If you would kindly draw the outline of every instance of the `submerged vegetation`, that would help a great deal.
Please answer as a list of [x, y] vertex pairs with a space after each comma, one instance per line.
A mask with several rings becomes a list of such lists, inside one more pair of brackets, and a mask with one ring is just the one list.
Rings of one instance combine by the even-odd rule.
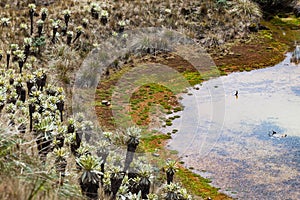
[[[129, 111], [134, 121], [140, 127], [133, 126], [122, 129], [116, 129], [115, 124], [120, 123], [113, 118], [110, 101], [115, 84], [124, 73], [138, 63], [149, 61], [157, 63], [166, 60], [165, 64], [180, 72], [190, 85], [196, 85], [216, 75], [216, 71], [208, 70], [201, 74], [183, 58], [178, 58], [170, 52], [160, 52], [151, 46], [147, 40], [136, 49], [136, 55], [128, 55], [115, 61], [103, 74], [104, 81], [99, 84], [96, 100], [96, 107], [102, 127], [98, 127], [81, 113], [72, 114], [72, 88], [75, 78], [75, 73], [88, 53], [107, 38], [120, 36], [126, 39], [126, 31], [139, 27], [164, 27], [177, 30], [193, 39], [214, 55], [222, 75], [232, 71], [245, 70], [261, 67], [277, 61], [290, 43], [290, 35], [300, 23], [297, 18], [285, 18], [275, 17], [269, 22], [262, 22], [262, 12], [259, 5], [249, 0], [228, 1], [224, 0], [188, 1], [177, 0], [162, 2], [157, 0], [145, 1], [71, 1], [39, 1], [37, 6], [30, 1], [3, 1], [0, 4], [1, 15], [0, 50], [0, 199], [148, 199], [185, 200], [201, 198], [231, 199], [218, 193], [218, 189], [209, 185], [209, 181], [183, 168], [176, 161], [164, 160], [168, 158], [177, 159], [163, 148], [165, 140], [170, 139], [177, 129], [166, 135], [143, 128], [152, 123], [170, 127], [173, 120], [180, 116], [175, 114], [183, 109], [176, 95], [163, 85], [152, 83], [142, 86], [132, 94]], [[231, 52], [235, 49], [240, 50], [248, 48], [246, 53], [257, 50], [244, 46], [254, 41], [265, 49], [254, 53], [264, 54], [268, 51], [277, 56], [274, 60], [262, 61], [265, 65], [249, 63], [240, 64], [240, 56]], [[286, 31], [286, 36], [278, 35], [278, 25]], [[175, 115], [167, 119], [163, 118], [164, 113]], [[150, 120], [152, 115], [161, 120], [154, 122]], [[270, 2], [257, 1], [265, 6]], [[150, 110], [154, 105], [159, 105], [156, 110]], [[239, 62], [239, 67], [232, 66], [235, 62]]]

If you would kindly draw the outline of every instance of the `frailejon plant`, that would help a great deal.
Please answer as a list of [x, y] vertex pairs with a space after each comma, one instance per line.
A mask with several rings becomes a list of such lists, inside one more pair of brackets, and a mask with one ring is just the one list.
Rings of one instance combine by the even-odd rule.
[[174, 174], [175, 174], [178, 168], [177, 166], [177, 162], [172, 160], [168, 160], [166, 164], [165, 169], [167, 177], [167, 184], [171, 184], [173, 181]]
[[68, 26], [71, 15], [71, 11], [69, 10], [65, 10], [63, 11], [64, 19], [66, 28], [66, 32], [68, 27]]
[[99, 163], [101, 163], [101, 161], [95, 157], [91, 155], [84, 155], [77, 159], [76, 160], [79, 165], [83, 170], [83, 172], [80, 177], [79, 179], [79, 183], [83, 194], [89, 198], [90, 199], [98, 199], [98, 192], [100, 176], [101, 173], [99, 167]]
[[7, 64], [6, 69], [9, 69], [9, 65], [10, 61], [11, 51], [9, 50], [10, 51], [6, 51], [6, 58]]
[[151, 175], [151, 171], [152, 171], [150, 166], [148, 165], [143, 165], [140, 169], [139, 173], [140, 179], [139, 184], [139, 188], [141, 192], [141, 195], [142, 199], [146, 199], [150, 192], [151, 180], [150, 182]]
[[5, 105], [5, 97], [1, 95], [0, 98], [0, 113], [2, 111]]
[[61, 122], [63, 122], [63, 117], [64, 103], [64, 99], [65, 99], [64, 95], [60, 95], [57, 97], [57, 101], [55, 102], [58, 110], [60, 113]]
[[73, 43], [79, 38], [84, 31], [83, 32], [83, 27], [82, 26], [78, 26], [74, 29], [76, 30], [76, 35], [73, 41]]
[[111, 187], [110, 192], [111, 190], [112, 199], [115, 199], [118, 191], [120, 187], [122, 184], [122, 182], [125, 176], [125, 174], [121, 169], [119, 166], [113, 166], [110, 173], [110, 181]]
[[102, 161], [100, 165], [101, 173], [102, 173], [100, 177], [100, 182], [103, 187], [103, 181], [105, 170], [105, 164], [107, 160], [107, 158], [109, 154], [109, 148], [110, 144], [109, 142], [105, 140], [102, 140], [98, 142], [97, 146], [98, 148], [97, 147], [97, 152], [96, 152], [98, 157], [101, 158]]
[[41, 20], [44, 21], [45, 21], [48, 15], [48, 9], [46, 8], [41, 8], [40, 14], [41, 16]]
[[54, 124], [51, 118], [47, 117], [47, 118], [42, 119], [40, 123], [35, 124], [34, 128], [35, 128], [37, 135], [36, 141], [38, 149], [38, 151], [42, 161], [45, 162], [47, 154], [51, 151], [51, 144], [53, 139], [52, 132], [54, 129]]
[[30, 35], [34, 34], [33, 33], [33, 19], [36, 9], [36, 5], [34, 4], [29, 4], [28, 6], [29, 10], [30, 22]]
[[41, 19], [40, 18], [37, 22], [38, 32], [38, 36], [41, 37], [43, 33], [43, 31], [44, 21]]
[[139, 139], [141, 135], [141, 129], [137, 127], [133, 126], [126, 129], [126, 133], [129, 138], [127, 141], [127, 150], [124, 167], [124, 169], [125, 173], [128, 169], [132, 161], [136, 150], [138, 145], [139, 145]]
[[123, 21], [119, 21], [118, 24], [118, 29], [119, 33], [123, 33], [125, 29], [126, 22], [122, 20]]
[[68, 155], [68, 151], [65, 148], [61, 147], [63, 148], [54, 149], [53, 153], [55, 157], [55, 161], [54, 163], [56, 170], [57, 173], [62, 177], [66, 176], [65, 175], [66, 168], [67, 164], [67, 160], [66, 159]]
[[32, 44], [32, 38], [24, 38], [24, 49], [25, 59], [24, 61], [25, 63], [30, 53], [30, 49]]
[[97, 3], [92, 3], [91, 6], [91, 11], [90, 9], [92, 17], [96, 19], [100, 18], [99, 17], [100, 7]]
[[165, 200], [179, 200], [178, 192], [178, 188], [179, 190], [180, 188], [177, 184], [171, 183], [167, 185], [164, 188], [164, 189], [166, 193], [164, 199]]
[[101, 13], [101, 19], [100, 19], [102, 24], [105, 25], [107, 24], [108, 20], [108, 11], [106, 10], [102, 10]]
[[1, 19], [1, 23], [3, 27], [8, 27], [10, 23], [10, 18], [4, 18], [6, 17], [2, 18]]
[[67, 45], [71, 45], [72, 40], [74, 32], [73, 34], [73, 31], [68, 31], [67, 34]]
[[37, 88], [38, 90], [43, 91], [43, 87], [44, 88], [46, 84], [47, 76], [44, 70], [42, 69], [43, 70], [39, 70], [35, 72], [35, 77]]
[[60, 25], [60, 22], [62, 21], [58, 20], [51, 20], [52, 22], [52, 39], [51, 40], [54, 45], [56, 42], [56, 37], [58, 29]]
[[54, 148], [62, 148], [64, 146], [65, 136], [65, 135], [67, 131], [67, 127], [65, 125], [59, 124], [58, 125], [54, 133], [55, 138], [54, 138], [53, 142]]

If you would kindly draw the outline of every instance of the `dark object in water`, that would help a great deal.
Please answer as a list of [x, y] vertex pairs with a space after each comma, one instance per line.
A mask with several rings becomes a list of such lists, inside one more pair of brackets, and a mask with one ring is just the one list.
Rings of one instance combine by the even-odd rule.
[[269, 135], [270, 137], [281, 138], [287, 137], [287, 134], [277, 134], [277, 132], [273, 130], [271, 130], [273, 131], [269, 133]]
[[277, 134], [277, 132], [273, 130], [271, 131], [273, 132], [269, 133], [269, 136], [273, 136], [273, 135]]
[[238, 91], [236, 91], [235, 94], [236, 99], [238, 99]]

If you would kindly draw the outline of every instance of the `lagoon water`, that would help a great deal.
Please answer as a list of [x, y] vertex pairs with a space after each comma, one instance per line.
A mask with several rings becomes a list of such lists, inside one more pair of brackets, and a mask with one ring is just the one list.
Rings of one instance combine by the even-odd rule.
[[[168, 147], [178, 151], [181, 158], [185, 163], [187, 167], [193, 167], [196, 172], [212, 180], [212, 184], [220, 188], [222, 192], [239, 199], [288, 200], [300, 200], [300, 71], [300, 67], [289, 63], [291, 55], [288, 54], [284, 61], [273, 67], [246, 72], [234, 73], [207, 81], [199, 86], [199, 90], [189, 89], [189, 94], [184, 94], [181, 102], [185, 107], [184, 111], [177, 113], [181, 118], [173, 120], [173, 126], [162, 129], [166, 132], [170, 132], [174, 129], [178, 129], [177, 133], [172, 135], [173, 139], [169, 142]], [[274, 130], [278, 135], [287, 134], [285, 138], [270, 137], [269, 133]], [[239, 93], [238, 98], [234, 95], [237, 89]]]

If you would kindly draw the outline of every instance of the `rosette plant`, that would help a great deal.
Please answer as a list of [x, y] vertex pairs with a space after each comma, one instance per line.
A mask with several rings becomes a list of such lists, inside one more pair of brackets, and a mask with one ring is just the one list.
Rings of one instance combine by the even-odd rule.
[[87, 144], [83, 142], [80, 147], [76, 150], [77, 152], [77, 156], [78, 158], [84, 155], [91, 155], [92, 147]]
[[56, 170], [57, 173], [62, 177], [66, 176], [65, 175], [66, 168], [67, 164], [67, 160], [66, 159], [68, 155], [67, 149], [66, 149], [62, 147], [63, 148], [54, 149], [53, 153], [55, 157], [55, 161], [54, 163]]
[[8, 104], [12, 103], [10, 104], [16, 104], [17, 100], [17, 96], [18, 96], [16, 92], [14, 91], [12, 92], [8, 94], [7, 93], [6, 99], [7, 97], [6, 102]]
[[46, 73], [42, 70], [38, 70], [36, 73], [35, 77], [37, 88], [38, 90], [43, 91], [43, 89], [46, 84], [47, 77]]
[[99, 170], [99, 163], [101, 163], [101, 161], [95, 157], [91, 155], [84, 155], [76, 159], [77, 162], [82, 169], [83, 171], [79, 179], [79, 183], [83, 194], [89, 198], [87, 199], [98, 199], [98, 194], [99, 182], [101, 173]]
[[38, 36], [41, 37], [43, 33], [43, 31], [44, 21], [40, 19], [37, 21], [38, 32]]
[[111, 191], [112, 199], [115, 199], [119, 189], [122, 184], [123, 178], [124, 180], [125, 173], [120, 170], [122, 169], [118, 166], [113, 166], [111, 170], [110, 179], [111, 187]]
[[149, 165], [143, 165], [140, 169], [139, 173], [140, 179], [139, 183], [139, 187], [141, 191], [141, 194], [143, 199], [147, 199], [147, 196], [150, 192], [151, 180], [150, 182], [151, 174], [151, 169]]
[[41, 20], [44, 21], [45, 21], [48, 15], [48, 9], [46, 8], [41, 8], [40, 14], [41, 16]]
[[75, 120], [73, 118], [69, 118], [68, 121], [67, 133], [74, 133], [75, 131]]
[[46, 94], [50, 96], [56, 96], [56, 92], [57, 93], [56, 89], [53, 85], [49, 84], [48, 84], [46, 88]]
[[61, 122], [63, 122], [63, 117], [64, 103], [64, 99], [65, 99], [64, 95], [59, 95], [57, 98], [56, 104], [57, 108], [60, 113]]
[[[14, 52], [19, 51], [20, 53], [19, 46], [18, 44], [12, 44], [11, 43], [10, 48], [12, 55], [16, 55], [17, 53]], [[16, 60], [14, 59], [13, 59], [14, 61]]]
[[24, 87], [22, 87], [20, 93], [20, 99], [24, 104], [26, 100], [26, 91]]
[[60, 24], [60, 20], [52, 20], [52, 33], [53, 31], [52, 36], [52, 40], [51, 38], [52, 43], [54, 43], [55, 45], [56, 39], [56, 35]]
[[190, 196], [185, 188], [181, 188], [179, 189], [178, 190], [178, 194], [179, 200], [192, 200], [193, 199], [191, 195]]
[[107, 159], [107, 158], [109, 154], [109, 149], [110, 143], [105, 140], [100, 140], [97, 145], [98, 147], [96, 152], [98, 157], [101, 158], [102, 161], [100, 165], [101, 172], [102, 174], [100, 178], [100, 182], [103, 187], [103, 178], [104, 178], [103, 176], [105, 172], [105, 166]]
[[168, 160], [165, 167], [167, 178], [167, 184], [171, 184], [173, 181], [174, 174], [175, 174], [178, 168], [177, 166], [177, 162], [172, 160]]
[[15, 114], [16, 110], [16, 106], [14, 104], [10, 103], [8, 105], [7, 103], [6, 109], [5, 109], [7, 114]]
[[2, 94], [0, 97], [0, 113], [2, 111], [5, 105], [5, 98]]
[[73, 43], [79, 38], [84, 31], [83, 32], [83, 27], [81, 26], [77, 26], [79, 27], [76, 27], [75, 31], [76, 29], [76, 35], [73, 41]]
[[29, 113], [30, 123], [30, 131], [32, 131], [33, 125], [33, 113], [35, 112], [36, 108], [36, 99], [32, 98], [28, 100]]
[[33, 75], [29, 74], [27, 77], [26, 86], [27, 84], [28, 96], [30, 94], [31, 90], [35, 83], [35, 77]]
[[99, 18], [99, 14], [100, 8], [98, 4], [96, 3], [92, 3], [91, 6], [91, 14], [93, 18], [98, 19]]
[[141, 192], [140, 192], [136, 194], [134, 194], [130, 192], [131, 193], [126, 194], [125, 197], [126, 199], [135, 200], [141, 200], [145, 198], [142, 198], [142, 196]]
[[12, 126], [11, 127], [15, 126], [15, 115], [13, 113], [9, 113], [8, 116], [9, 121], [8, 122], [8, 126]]
[[80, 147], [81, 143], [82, 133], [83, 135], [82, 129], [80, 123], [76, 124], [75, 125], [75, 120], [72, 118], [71, 117], [68, 121], [68, 124], [67, 133], [69, 133], [71, 137], [69, 143], [70, 143], [70, 147], [71, 151], [74, 156], [77, 156], [77, 149]]
[[68, 31], [67, 34], [67, 45], [71, 45], [72, 40], [73, 36], [73, 31]]
[[10, 90], [13, 88], [9, 87], [11, 86], [14, 84], [14, 72], [10, 73], [11, 72], [8, 72], [9, 84], [9, 86], [8, 86], [7, 87], [7, 93], [13, 92]]
[[165, 194], [164, 200], [179, 200], [179, 196], [178, 196], [177, 192], [180, 187], [176, 184], [172, 183], [169, 184], [164, 187], [165, 192], [166, 190], [166, 196]]
[[139, 184], [141, 180], [141, 177], [137, 176], [133, 178], [129, 178], [129, 191], [134, 194], [137, 194], [140, 190], [140, 186]]
[[105, 195], [108, 196], [112, 195], [111, 194], [111, 190], [110, 192], [111, 187], [110, 180], [110, 174], [108, 171], [106, 172], [102, 175], [103, 177], [103, 184], [101, 186], [102, 190], [103, 190]]
[[53, 138], [52, 136], [52, 132], [54, 129], [54, 125], [51, 118], [43, 118], [39, 123], [35, 124], [34, 128], [35, 128], [37, 136], [36, 140], [38, 151], [38, 152], [40, 155], [43, 162], [45, 162], [47, 154], [51, 151], [51, 146]]
[[30, 48], [32, 44], [32, 39], [30, 38], [24, 38], [24, 47], [25, 61], [23, 62], [26, 62], [28, 55], [29, 57], [30, 52]]
[[100, 20], [103, 25], [106, 25], [108, 21], [108, 11], [104, 10], [102, 10], [101, 13], [101, 19]]
[[85, 28], [87, 28], [87, 26], [89, 22], [89, 20], [87, 18], [83, 18], [82, 21], [82, 26]]
[[24, 134], [26, 131], [26, 122], [25, 118], [21, 117], [17, 119], [18, 127], [17, 128], [20, 133]]
[[152, 200], [158, 200], [158, 196], [156, 194], [152, 194], [152, 193], [148, 195], [147, 194], [147, 199]]
[[68, 28], [68, 24], [71, 16], [71, 11], [69, 10], [64, 10], [63, 12], [65, 24], [66, 26], [66, 30]]
[[1, 23], [3, 27], [8, 27], [10, 23], [10, 19], [8, 18], [4, 18], [6, 17], [2, 18], [1, 19]]
[[65, 135], [67, 131], [67, 130], [66, 126], [59, 124], [56, 129], [55, 140], [53, 141], [54, 145], [54, 148], [62, 148], [64, 144], [65, 139]]
[[25, 102], [26, 98], [26, 91], [23, 87], [22, 82], [22, 78], [20, 77], [16, 79], [18, 80], [17, 81], [16, 86], [15, 85], [17, 96], [18, 94], [17, 98], [21, 98], [19, 99], [23, 102]]
[[11, 54], [11, 51], [7, 51], [6, 53], [6, 57], [7, 65], [6, 67], [8, 70], [9, 66]]
[[36, 9], [36, 5], [34, 4], [30, 4], [28, 5], [29, 9], [30, 23], [31, 24], [30, 31], [30, 35], [34, 34], [33, 33], [33, 19]]
[[127, 151], [125, 160], [124, 171], [126, 172], [128, 169], [132, 161], [136, 150], [138, 145], [139, 145], [139, 141], [141, 134], [141, 129], [137, 127], [133, 126], [126, 129], [126, 133], [129, 138], [127, 141]]
[[22, 71], [26, 57], [26, 56], [21, 50], [20, 52], [16, 52], [17, 59], [19, 67], [19, 73], [22, 74]]
[[118, 24], [118, 29], [119, 33], [123, 33], [125, 28], [126, 22], [122, 20], [123, 21], [119, 21]]
[[79, 149], [81, 145], [83, 132], [82, 127], [80, 123], [78, 123], [77, 125], [76, 123], [75, 138], [75, 139], [73, 143], [72, 142], [70, 146], [71, 148], [71, 152], [72, 152], [74, 156], [78, 156], [77, 150]]
[[26, 23], [21, 23], [19, 29], [20, 27], [20, 31], [22, 31], [25, 36], [29, 36], [29, 34], [27, 32], [28, 27]]

